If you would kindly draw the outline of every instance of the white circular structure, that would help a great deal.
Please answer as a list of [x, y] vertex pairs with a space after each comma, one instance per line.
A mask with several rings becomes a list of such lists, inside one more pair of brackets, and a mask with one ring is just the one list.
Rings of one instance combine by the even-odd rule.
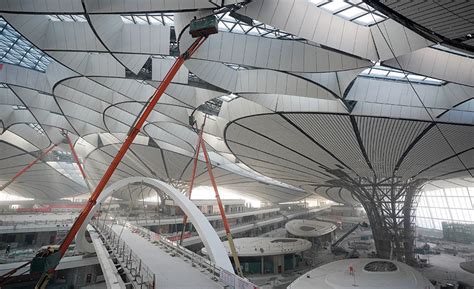
[[[239, 257], [270, 256], [303, 252], [311, 248], [312, 244], [308, 241], [303, 239], [289, 238], [277, 238], [255, 237], [249, 238], [239, 238], [233, 240]], [[227, 251], [230, 257], [231, 253], [228, 241], [224, 241], [223, 244]], [[206, 248], [203, 248], [202, 253], [207, 254]]]
[[295, 219], [297, 220], [292, 220], [286, 223], [285, 228], [289, 234], [299, 237], [318, 237], [323, 236], [332, 232], [337, 228], [336, 225], [332, 223], [313, 220]]
[[[317, 268], [303, 275], [297, 279], [286, 288], [291, 289], [307, 289], [311, 288], [326, 289], [343, 289], [355, 287], [359, 289], [434, 289], [433, 285], [415, 269], [403, 263], [391, 260], [377, 259], [349, 259], [332, 262]], [[351, 275], [351, 266], [354, 273]]]

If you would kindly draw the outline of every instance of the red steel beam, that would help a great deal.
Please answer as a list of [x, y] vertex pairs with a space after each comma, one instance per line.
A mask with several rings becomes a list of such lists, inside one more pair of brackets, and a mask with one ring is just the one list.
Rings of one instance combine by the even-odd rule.
[[72, 142], [68, 134], [65, 131], [65, 137], [67, 141], [71, 152], [75, 161], [78, 166], [81, 173], [87, 185], [87, 178], [84, 170], [72, 143]]
[[244, 277], [243, 274], [238, 256], [233, 240], [229, 224], [228, 223], [224, 208], [222, 204], [215, 179], [212, 170], [212, 168], [207, 151], [204, 140], [201, 138], [201, 144], [206, 163], [207, 168], [211, 183], [213, 187], [220, 212], [222, 220], [223, 221], [226, 234], [233, 258], [234, 262], [237, 272], [240, 277]]
[[53, 146], [52, 146], [45, 151], [40, 154], [37, 158], [25, 167], [15, 174], [15, 176], [11, 178], [8, 182], [4, 184], [0, 187], [0, 191], [3, 190], [16, 180], [19, 177], [24, 173], [27, 171], [35, 164], [46, 155], [54, 148], [58, 145], [57, 144], [53, 144]]
[[78, 166], [85, 183], [90, 193], [91, 190], [89, 182], [86, 174], [75, 150], [71, 140], [67, 132], [64, 132], [64, 135], [68, 143], [70, 150], [77, 165]]
[[[116, 155], [111, 163], [89, 199], [86, 205], [77, 218], [59, 248], [60, 259], [63, 257], [74, 238], [90, 212], [95, 205], [98, 198], [110, 179], [115, 170], [118, 166], [130, 146], [159, 100], [184, 62], [186, 60], [191, 57], [196, 50], [200, 47], [207, 37], [201, 36], [195, 40], [193, 44], [189, 47], [187, 51], [179, 56], [162, 81], [151, 98], [150, 102], [145, 104], [145, 108]], [[57, 265], [42, 275], [35, 288], [45, 288], [52, 276]]]
[[[205, 117], [198, 136], [198, 141], [196, 146], [196, 150], [193, 165], [192, 175], [191, 178], [188, 193], [188, 198], [191, 199], [192, 191], [193, 189], [196, 172], [200, 150], [202, 137], [203, 137], [203, 133], [206, 120], [206, 117]], [[185, 214], [183, 218], [183, 225], [181, 234], [180, 239], [180, 245], [182, 245], [184, 235], [188, 218], [189, 217]]]

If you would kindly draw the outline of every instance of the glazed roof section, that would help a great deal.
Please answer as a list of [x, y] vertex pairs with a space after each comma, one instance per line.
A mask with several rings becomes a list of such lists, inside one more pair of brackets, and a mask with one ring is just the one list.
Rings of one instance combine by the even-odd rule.
[[44, 72], [51, 60], [45, 53], [38, 49], [6, 22], [4, 18], [0, 17], [0, 62], [12, 64]]

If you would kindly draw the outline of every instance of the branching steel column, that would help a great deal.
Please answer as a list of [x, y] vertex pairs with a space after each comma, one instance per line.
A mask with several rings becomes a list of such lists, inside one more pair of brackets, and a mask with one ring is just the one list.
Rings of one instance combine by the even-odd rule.
[[411, 264], [414, 259], [414, 244], [415, 232], [414, 211], [416, 207], [416, 201], [421, 191], [421, 187], [425, 180], [403, 180], [397, 177], [387, 178], [382, 180], [363, 178], [355, 180], [342, 170], [327, 170], [332, 174], [339, 178], [331, 181], [331, 183], [345, 188], [351, 191], [359, 200], [367, 213], [373, 234], [375, 245], [377, 251], [378, 257], [389, 259], [391, 258]]

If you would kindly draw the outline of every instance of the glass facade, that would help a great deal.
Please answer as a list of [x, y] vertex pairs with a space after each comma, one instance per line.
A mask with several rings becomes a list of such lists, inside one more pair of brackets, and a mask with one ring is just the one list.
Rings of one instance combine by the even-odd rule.
[[416, 212], [416, 223], [418, 227], [441, 230], [443, 221], [466, 223], [474, 223], [474, 187], [460, 187], [456, 188], [442, 189], [423, 192], [420, 198]]

